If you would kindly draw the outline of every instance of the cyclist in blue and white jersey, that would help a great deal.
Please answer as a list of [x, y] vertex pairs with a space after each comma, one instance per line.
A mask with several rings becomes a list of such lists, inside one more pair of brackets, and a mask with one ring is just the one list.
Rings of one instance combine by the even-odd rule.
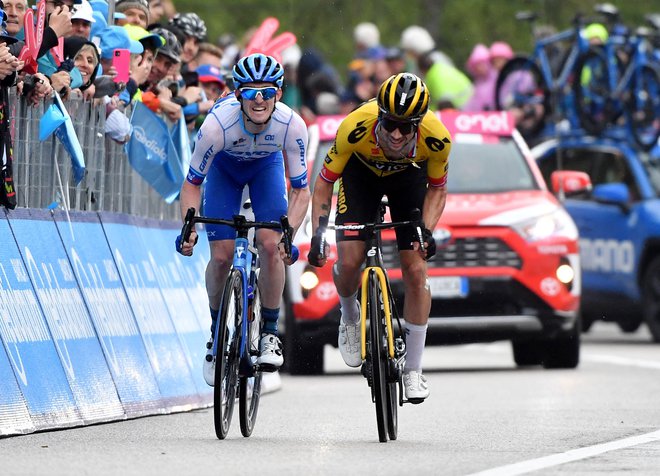
[[[248, 185], [252, 207], [257, 221], [279, 221], [281, 215], [287, 214], [295, 234], [307, 211], [310, 199], [306, 161], [308, 139], [306, 126], [302, 118], [281, 101], [284, 70], [273, 57], [261, 54], [253, 54], [240, 59], [233, 68], [234, 94], [219, 99], [209, 112], [198, 133], [189, 171], [181, 190], [180, 198], [182, 215], [191, 207], [199, 210], [202, 197], [200, 187], [206, 178], [203, 197], [204, 216], [229, 219], [239, 212], [244, 185]], [[291, 264], [284, 254], [280, 231], [260, 229], [255, 233], [261, 264], [259, 282], [261, 296], [263, 325], [258, 362], [278, 369], [283, 363], [282, 344], [277, 335], [277, 324], [285, 277], [284, 264]], [[212, 340], [220, 306], [224, 283], [232, 262], [235, 231], [227, 226], [208, 224], [206, 230], [210, 244], [211, 258], [206, 270], [206, 283], [212, 321]], [[177, 250], [185, 255], [191, 255], [197, 234], [193, 231], [188, 242], [177, 239]], [[209, 386], [214, 384], [214, 363], [204, 361], [204, 377]], [[287, 198], [287, 176], [292, 186]]]

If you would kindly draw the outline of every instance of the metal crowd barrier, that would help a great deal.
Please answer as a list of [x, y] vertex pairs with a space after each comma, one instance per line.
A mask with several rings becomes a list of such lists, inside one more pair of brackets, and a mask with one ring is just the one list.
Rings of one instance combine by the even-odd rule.
[[105, 137], [105, 105], [95, 106], [76, 97], [64, 102], [73, 124], [84, 154], [86, 170], [83, 180], [76, 186], [72, 174], [71, 158], [54, 134], [43, 142], [39, 141], [39, 121], [52, 101], [48, 101], [35, 107], [29, 105], [24, 99], [11, 95], [10, 104], [14, 157], [14, 177], [18, 206], [28, 208], [40, 208], [57, 207], [63, 209], [87, 211], [109, 211], [163, 220], [180, 220], [179, 201], [169, 204], [131, 167], [122, 145]]

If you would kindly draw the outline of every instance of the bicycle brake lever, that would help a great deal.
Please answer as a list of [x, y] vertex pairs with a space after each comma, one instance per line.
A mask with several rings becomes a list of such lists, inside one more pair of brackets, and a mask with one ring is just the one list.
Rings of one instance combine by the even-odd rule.
[[318, 235], [320, 231], [320, 256], [321, 260], [326, 258], [325, 247], [326, 249], [326, 240], [325, 236], [329, 220], [328, 216], [319, 216], [319, 226], [317, 230]]
[[288, 216], [284, 215], [280, 218], [280, 222], [283, 234], [283, 242], [287, 258], [290, 258], [292, 253], [292, 232], [291, 234], [292, 229], [289, 224]]
[[181, 234], [182, 238], [182, 242], [188, 242], [193, 229], [195, 223], [194, 219], [195, 215], [195, 208], [190, 207], [187, 212], [184, 219], [184, 223]]
[[411, 218], [411, 222], [415, 223], [415, 226], [419, 243], [420, 243], [420, 248], [422, 252], [426, 251], [424, 242], [422, 228], [423, 230], [424, 226], [422, 219], [420, 209], [414, 208], [410, 214]]

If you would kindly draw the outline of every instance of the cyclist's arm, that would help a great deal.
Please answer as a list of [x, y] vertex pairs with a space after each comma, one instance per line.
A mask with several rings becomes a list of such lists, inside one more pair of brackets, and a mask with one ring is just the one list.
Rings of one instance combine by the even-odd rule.
[[320, 174], [315, 183], [313, 196], [312, 199], [312, 216], [313, 234], [315, 234], [318, 227], [320, 216], [329, 216], [331, 209], [331, 202], [333, 193], [334, 183], [326, 181]]
[[434, 230], [444, 210], [447, 196], [447, 192], [445, 187], [437, 187], [429, 186], [424, 201], [422, 217], [426, 228], [430, 230]]
[[293, 236], [302, 223], [307, 213], [311, 196], [308, 184], [308, 175], [306, 155], [307, 153], [308, 139], [307, 128], [301, 117], [294, 113], [289, 126], [283, 152], [286, 166], [285, 168], [291, 185], [291, 189], [289, 193], [288, 216], [290, 226], [294, 229]]

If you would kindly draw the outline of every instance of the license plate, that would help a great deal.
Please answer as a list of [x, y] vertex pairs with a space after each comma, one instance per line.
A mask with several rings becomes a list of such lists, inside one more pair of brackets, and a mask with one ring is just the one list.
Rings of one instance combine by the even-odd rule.
[[468, 295], [468, 282], [467, 278], [461, 277], [446, 277], [429, 277], [430, 291], [432, 297], [448, 298], [465, 297]]

